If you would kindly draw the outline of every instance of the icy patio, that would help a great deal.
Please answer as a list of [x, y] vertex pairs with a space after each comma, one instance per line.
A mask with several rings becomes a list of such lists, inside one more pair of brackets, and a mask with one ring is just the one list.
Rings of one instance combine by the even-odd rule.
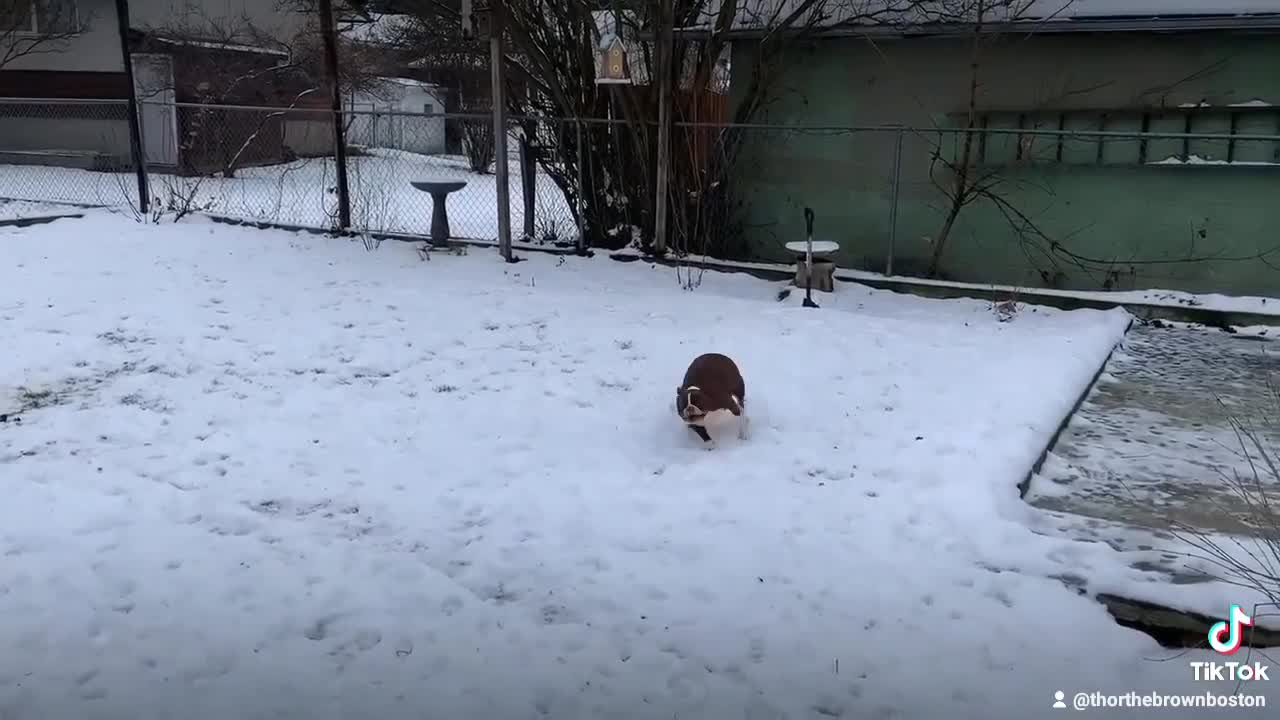
[[[506, 266], [489, 250], [422, 261], [409, 244], [389, 243], [370, 253], [358, 242], [203, 223], [147, 225], [95, 210], [84, 218], [0, 233], [0, 330], [11, 342], [0, 360], [0, 460], [0, 558], [0, 718], [533, 717], [568, 718], [1054, 718], [1053, 691], [1233, 693], [1233, 683], [1193, 683], [1187, 665], [1143, 635], [1117, 626], [1101, 606], [1060, 578], [1084, 578], [1089, 588], [1159, 598], [1174, 589], [1127, 565], [1111, 547], [1031, 532], [1037, 511], [1020, 500], [1015, 488], [1127, 325], [1125, 313], [1032, 311], [1001, 323], [985, 302], [924, 300], [845, 285], [817, 311], [774, 301], [777, 287], [748, 277], [709, 273], [697, 292], [681, 292], [672, 271], [595, 259], [537, 256]], [[709, 349], [737, 357], [747, 378], [753, 436], [707, 453], [674, 416], [672, 393], [689, 359]], [[1214, 585], [1178, 588], [1178, 599], [1216, 615], [1247, 599]]]
[[[1211, 533], [1249, 537], [1260, 531], [1244, 522], [1254, 514], [1228, 478], [1253, 478], [1251, 463], [1231, 422], [1234, 418], [1269, 448], [1280, 448], [1280, 427], [1274, 426], [1275, 400], [1268, 389], [1275, 382], [1280, 358], [1268, 336], [1231, 334], [1216, 329], [1137, 324], [1107, 365], [1107, 370], [1064, 431], [1026, 497], [1037, 507], [1064, 513], [1059, 529], [1076, 538], [1108, 541], [1118, 548], [1133, 549], [1153, 537], [1168, 539], [1170, 530], [1192, 527]], [[1188, 572], [1186, 559], [1166, 552], [1145, 561], [1184, 581], [1196, 581], [1198, 573]], [[1259, 468], [1263, 481], [1259, 489], [1280, 504], [1274, 483], [1265, 468]], [[1256, 449], [1248, 448], [1257, 462]]]

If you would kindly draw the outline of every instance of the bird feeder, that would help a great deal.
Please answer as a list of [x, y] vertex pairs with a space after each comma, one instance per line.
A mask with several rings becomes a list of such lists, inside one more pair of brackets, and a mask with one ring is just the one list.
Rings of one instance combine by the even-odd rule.
[[462, 37], [469, 40], [473, 39], [481, 41], [488, 41], [491, 36], [491, 19], [492, 13], [490, 0], [461, 0], [460, 14]]
[[624, 45], [620, 37], [614, 33], [603, 38], [598, 49], [597, 84], [631, 84], [631, 77]]

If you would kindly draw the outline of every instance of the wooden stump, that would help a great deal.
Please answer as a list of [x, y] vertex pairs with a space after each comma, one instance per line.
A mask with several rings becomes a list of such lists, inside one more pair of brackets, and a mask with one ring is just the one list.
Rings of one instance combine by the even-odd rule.
[[[836, 266], [834, 262], [829, 260], [819, 260], [815, 258], [813, 262], [813, 271], [812, 290], [829, 293], [834, 291], [834, 273]], [[806, 287], [807, 267], [802, 257], [797, 263], [794, 283], [797, 287], [802, 288]]]

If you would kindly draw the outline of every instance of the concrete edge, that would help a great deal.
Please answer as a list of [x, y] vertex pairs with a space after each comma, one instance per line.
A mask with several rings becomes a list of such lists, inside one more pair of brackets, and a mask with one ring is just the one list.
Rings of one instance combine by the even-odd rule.
[[[1280, 315], [1227, 311], [1190, 306], [1176, 306], [1116, 301], [1037, 292], [1033, 289], [1019, 289], [1015, 296], [1019, 302], [1065, 310], [1091, 309], [1104, 310], [1121, 308], [1142, 321], [1158, 320], [1189, 323], [1218, 328], [1257, 326], [1280, 326]], [[1011, 300], [1011, 293], [1005, 289], [913, 282], [901, 279], [859, 277], [837, 270], [835, 274], [836, 280], [894, 292], [936, 299], [974, 299], [992, 302]], [[720, 272], [741, 273], [764, 279], [789, 280], [795, 275], [789, 270], [741, 265], [728, 261], [702, 260], [691, 262], [630, 254], [611, 254], [612, 259], [626, 262], [639, 261], [671, 267], [691, 267]]]
[[97, 203], [89, 203], [61, 200], [35, 200], [4, 195], [0, 197], [0, 202], [17, 202], [37, 204], [49, 206], [60, 206], [82, 210], [105, 209], [111, 209], [119, 206], [114, 206]]
[[84, 218], [83, 213], [69, 213], [65, 214], [37, 216], [33, 217], [26, 217], [0, 220], [0, 227], [8, 227], [23, 228], [38, 225], [51, 223], [61, 219], [76, 218]]
[[[1044, 294], [1031, 290], [1019, 290], [1015, 298], [1020, 302], [1066, 310], [1089, 309], [1105, 310], [1123, 308], [1136, 318], [1144, 321], [1157, 320], [1189, 323], [1219, 328], [1254, 326], [1280, 326], [1280, 315], [1218, 310], [1192, 306], [1176, 306], [1104, 300], [1055, 294]], [[887, 290], [940, 299], [970, 298], [997, 302], [1011, 299], [1007, 290], [946, 286], [897, 280], [843, 277], [837, 272], [837, 279]]]
[[[1147, 601], [1137, 600], [1105, 592], [1096, 594], [1093, 599], [1103, 605], [1118, 625], [1148, 634], [1163, 647], [1176, 648], [1204, 648], [1207, 644], [1207, 637], [1211, 627], [1219, 621], [1194, 611], [1182, 610]], [[1256, 626], [1248, 629], [1243, 645], [1255, 648], [1267, 648], [1280, 647], [1280, 631]]]
[[1035, 475], [1039, 473], [1047, 459], [1070, 422], [1094, 388], [1105, 371], [1116, 350], [1121, 346], [1135, 322], [1136, 318], [1131, 317], [1125, 328], [1124, 333], [1108, 352], [1088, 383], [1078, 396], [1071, 408], [1064, 416], [1055, 430], [1024, 477], [1017, 485], [1020, 499], [1024, 499], [1029, 489], [1031, 482]]

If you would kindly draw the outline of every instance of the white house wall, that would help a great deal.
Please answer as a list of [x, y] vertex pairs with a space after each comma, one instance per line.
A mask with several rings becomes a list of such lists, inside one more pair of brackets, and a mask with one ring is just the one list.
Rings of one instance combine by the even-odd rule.
[[294, 36], [313, 19], [306, 16], [280, 10], [276, 0], [130, 0], [131, 27], [140, 29], [186, 27], [197, 29], [212, 25], [211, 32], [218, 38], [229, 29], [238, 29], [247, 24], [273, 37], [284, 39]]
[[113, 0], [77, 0], [78, 9], [82, 19], [88, 22], [87, 31], [63, 43], [61, 51], [34, 54], [21, 57], [5, 65], [4, 70], [41, 70], [119, 72], [123, 71], [122, 59]]
[[[137, 29], [174, 28], [178, 26], [201, 26], [203, 17], [215, 18], [219, 24], [231, 23], [242, 24], [241, 18], [274, 37], [289, 38], [318, 21], [311, 17], [279, 11], [275, 0], [130, 0], [130, 27]], [[114, 0], [76, 0], [81, 18], [87, 23], [87, 31], [62, 44], [60, 51], [28, 55], [5, 65], [5, 70], [24, 70], [118, 72], [123, 71]]]
[[371, 147], [395, 149], [422, 154], [442, 154], [445, 150], [445, 137], [446, 119], [442, 117], [429, 117], [424, 113], [425, 105], [430, 104], [436, 114], [443, 112], [444, 103], [436, 88], [410, 81], [390, 80], [377, 90], [377, 94], [355, 93], [349, 99], [349, 107], [353, 111], [348, 128], [348, 140], [352, 143]]

